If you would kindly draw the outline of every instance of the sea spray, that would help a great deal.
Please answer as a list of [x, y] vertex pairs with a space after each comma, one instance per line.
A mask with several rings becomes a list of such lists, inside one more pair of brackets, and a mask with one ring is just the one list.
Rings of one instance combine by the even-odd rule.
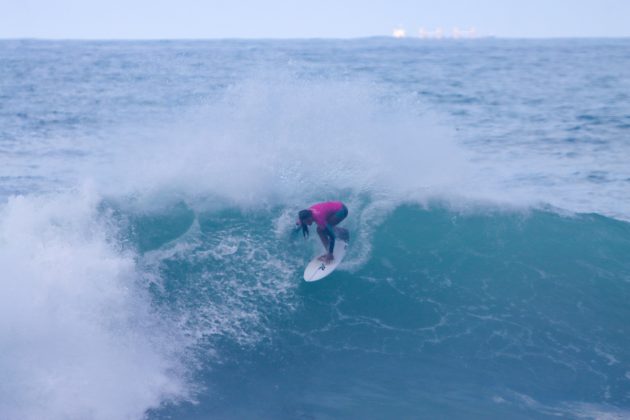
[[92, 190], [58, 195], [16, 196], [0, 207], [0, 289], [0, 333], [2, 348], [0, 364], [3, 379], [0, 385], [0, 411], [6, 419], [141, 418], [147, 407], [157, 407], [165, 401], [176, 401], [190, 398], [193, 387], [188, 382], [188, 369], [185, 364], [188, 339], [179, 331], [172, 320], [161, 316], [159, 309], [152, 306], [132, 251], [119, 248], [115, 241], [116, 232], [112, 231], [106, 215], [97, 212], [99, 197]]

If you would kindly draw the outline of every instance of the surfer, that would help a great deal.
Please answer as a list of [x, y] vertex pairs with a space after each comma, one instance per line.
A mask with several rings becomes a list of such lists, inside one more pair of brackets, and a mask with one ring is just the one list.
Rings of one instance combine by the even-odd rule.
[[297, 225], [301, 227], [304, 237], [309, 235], [309, 227], [314, 221], [317, 225], [317, 232], [325, 249], [329, 252], [323, 255], [319, 259], [327, 264], [331, 262], [334, 258], [333, 254], [335, 242], [337, 236], [344, 241], [348, 241], [349, 237], [349, 233], [346, 229], [336, 226], [348, 216], [348, 208], [341, 201], [330, 201], [315, 204], [308, 208], [299, 212], [299, 217]]

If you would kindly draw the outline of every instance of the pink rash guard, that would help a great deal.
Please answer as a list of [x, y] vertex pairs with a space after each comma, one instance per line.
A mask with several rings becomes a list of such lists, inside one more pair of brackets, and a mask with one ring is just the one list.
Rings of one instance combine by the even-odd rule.
[[313, 218], [317, 225], [321, 228], [326, 228], [328, 215], [329, 216], [336, 213], [343, 209], [343, 203], [339, 201], [332, 201], [315, 204], [308, 209], [311, 210]]

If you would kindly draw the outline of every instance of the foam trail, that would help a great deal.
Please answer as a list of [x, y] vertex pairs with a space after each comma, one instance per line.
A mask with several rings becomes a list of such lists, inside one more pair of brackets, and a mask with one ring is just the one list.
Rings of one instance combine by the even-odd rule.
[[187, 342], [172, 325], [152, 308], [131, 253], [121, 251], [111, 239], [111, 226], [97, 214], [98, 196], [87, 190], [81, 193], [50, 196], [14, 196], [0, 208], [0, 265], [3, 271], [0, 281], [0, 333], [1, 353], [0, 414], [7, 419], [141, 419], [146, 410], [162, 403], [191, 397], [183, 361]]

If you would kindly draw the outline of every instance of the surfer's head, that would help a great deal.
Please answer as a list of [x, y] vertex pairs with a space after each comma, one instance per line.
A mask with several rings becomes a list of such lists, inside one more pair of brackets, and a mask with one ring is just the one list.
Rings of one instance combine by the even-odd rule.
[[304, 209], [306, 210], [301, 210], [299, 213], [299, 219], [297, 223], [302, 229], [303, 236], [306, 237], [309, 235], [309, 231], [308, 226], [313, 223], [313, 216], [311, 210], [308, 210]]

